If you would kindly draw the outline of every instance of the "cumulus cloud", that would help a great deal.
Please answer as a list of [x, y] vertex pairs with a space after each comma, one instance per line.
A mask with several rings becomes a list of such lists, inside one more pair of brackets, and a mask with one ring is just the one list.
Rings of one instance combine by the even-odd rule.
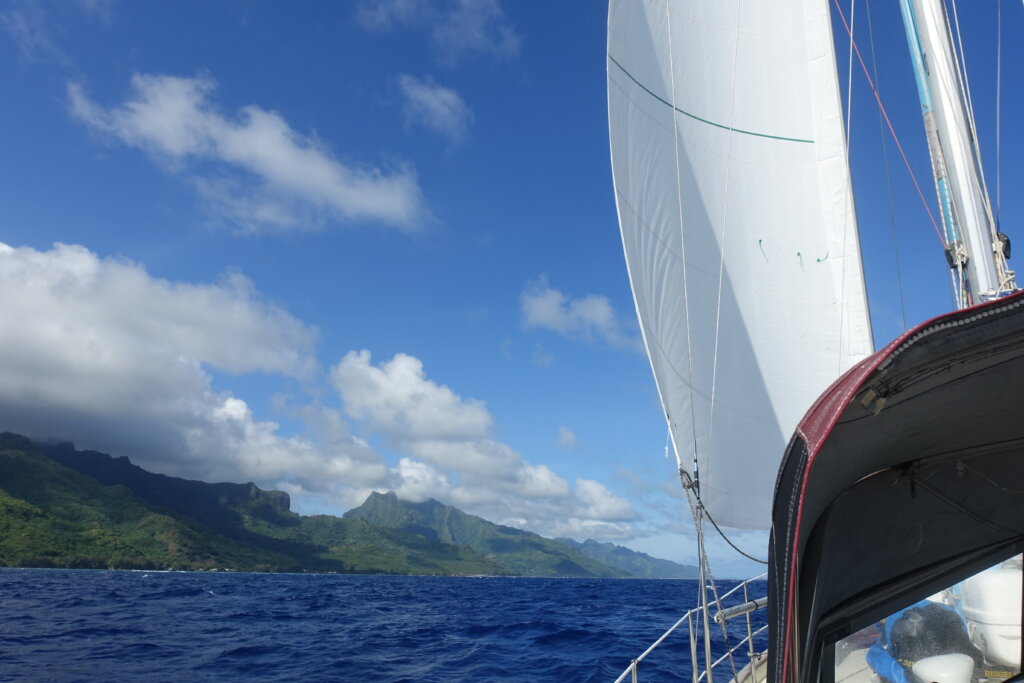
[[550, 286], [546, 278], [542, 277], [530, 283], [520, 297], [522, 321], [527, 329], [547, 329], [568, 337], [588, 340], [599, 339], [615, 348], [640, 350], [639, 339], [620, 319], [607, 297], [593, 294], [571, 300], [561, 291]]
[[344, 401], [347, 412], [355, 418], [369, 422], [371, 426], [400, 441], [407, 442], [415, 441], [428, 442], [446, 440], [461, 442], [483, 439], [491, 427], [493, 421], [483, 402], [471, 399], [464, 400], [449, 388], [426, 379], [422, 363], [419, 359], [400, 353], [378, 366], [372, 366], [370, 351], [348, 352], [332, 370], [334, 381]]
[[574, 487], [547, 466], [530, 463], [508, 445], [492, 438], [493, 419], [483, 402], [462, 398], [450, 388], [427, 379], [421, 360], [401, 353], [375, 366], [368, 350], [347, 353], [330, 372], [347, 414], [384, 436], [390, 446], [408, 455], [398, 466], [396, 490], [400, 496], [415, 500], [434, 497], [486, 518], [544, 533], [621, 539], [635, 532], [631, 524], [638, 517], [630, 504], [594, 480], [576, 479]]
[[419, 126], [445, 137], [452, 145], [461, 142], [466, 136], [473, 119], [473, 112], [458, 93], [452, 89], [438, 85], [431, 78], [419, 79], [403, 73], [397, 81], [404, 99], [402, 108], [407, 127]]
[[448, 478], [442, 473], [426, 463], [409, 458], [401, 458], [395, 473], [397, 477], [397, 486], [393, 489], [400, 498], [413, 502], [422, 502], [439, 496], [443, 497], [451, 488]]
[[[420, 360], [403, 353], [376, 365], [367, 351], [350, 351], [328, 373], [341, 398], [341, 407], [322, 404], [319, 399], [293, 406], [281, 398], [276, 407], [303, 426], [287, 435], [278, 423], [257, 417], [244, 398], [214, 386], [239, 374], [255, 373], [294, 378], [300, 386], [312, 387], [325, 376], [315, 357], [316, 330], [260, 296], [252, 282], [237, 272], [205, 285], [154, 278], [139, 264], [124, 259], [102, 258], [82, 246], [58, 244], [46, 251], [0, 246], [0, 397], [0, 428], [43, 440], [67, 439], [82, 447], [128, 456], [148, 470], [209, 481], [249, 481], [294, 493], [298, 508], [315, 499], [334, 507], [358, 505], [370, 491], [394, 490], [406, 500], [438, 499], [484, 517], [548, 534], [621, 539], [634, 532], [636, 515], [630, 504], [594, 480], [578, 479], [571, 483], [545, 465], [532, 463], [493, 435], [495, 421], [485, 404], [429, 379]], [[352, 429], [351, 419], [380, 436], [398, 455], [397, 464], [389, 467], [380, 454]]]
[[637, 518], [637, 513], [629, 502], [612, 494], [609, 489], [597, 481], [584, 479], [576, 479], [576, 494], [578, 499], [584, 506], [580, 511], [579, 516], [587, 519], [605, 521], [629, 521]]
[[499, 0], [362, 0], [356, 8], [356, 21], [367, 30], [383, 32], [400, 28], [425, 28], [429, 33], [432, 46], [443, 64], [453, 66], [474, 53], [500, 58], [510, 58], [519, 54], [522, 38], [506, 17]]
[[317, 331], [259, 297], [250, 281], [236, 273], [212, 284], [189, 284], [153, 278], [142, 266], [125, 260], [103, 259], [83, 247], [58, 244], [48, 251], [0, 246], [0, 350], [0, 428], [42, 439], [59, 438], [74, 440], [78, 446], [127, 455], [140, 464], [162, 472], [211, 480], [287, 482], [327, 494], [340, 483], [365, 486], [386, 484], [390, 473], [377, 454], [349, 432], [341, 416], [322, 409], [315, 421], [319, 439], [281, 435], [276, 423], [257, 420], [244, 400], [213, 388], [208, 368], [227, 373], [269, 373], [307, 380], [319, 371], [312, 353]]
[[448, 387], [428, 380], [420, 359], [401, 353], [377, 366], [373, 365], [370, 352], [363, 350], [346, 354], [332, 370], [332, 379], [341, 396], [347, 414], [385, 436], [393, 447], [442, 469], [460, 472], [463, 478], [511, 490], [519, 489], [525, 495], [562, 495], [568, 490], [567, 484], [547, 469], [530, 466], [510, 447], [489, 437], [494, 420], [482, 401], [461, 398]]
[[558, 442], [561, 447], [570, 450], [574, 450], [577, 448], [578, 442], [576, 434], [570, 429], [564, 426], [560, 426], [558, 430]]
[[[508, 500], [500, 497], [489, 501], [475, 501], [475, 508], [484, 515], [508, 525], [527, 528], [547, 536], [565, 536], [580, 539], [591, 538], [609, 540], [623, 540], [637, 537], [638, 531], [636, 524], [640, 516], [628, 501], [614, 494], [599, 482], [586, 479], [576, 479], [573, 493], [560, 498]], [[461, 491], [453, 491], [453, 499], [460, 500]], [[464, 504], [468, 507], [474, 504], [466, 500]]]
[[90, 100], [79, 83], [69, 83], [67, 90], [73, 115], [88, 126], [149, 154], [168, 168], [186, 174], [212, 207], [243, 230], [312, 229], [327, 221], [374, 221], [407, 230], [415, 229], [425, 218], [425, 208], [415, 171], [408, 167], [389, 169], [349, 166], [335, 158], [321, 142], [296, 131], [277, 113], [249, 104], [233, 117], [222, 115], [210, 99], [216, 84], [205, 75], [193, 78], [137, 74], [132, 77], [132, 96], [120, 105], [106, 108]]

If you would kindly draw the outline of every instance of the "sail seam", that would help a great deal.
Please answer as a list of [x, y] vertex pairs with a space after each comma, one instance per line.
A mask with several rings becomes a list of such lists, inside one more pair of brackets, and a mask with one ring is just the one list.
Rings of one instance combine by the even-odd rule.
[[708, 120], [679, 108], [672, 103], [666, 100], [651, 90], [638, 80], [628, 71], [609, 53], [608, 57], [611, 62], [639, 87], [655, 99], [679, 113], [687, 117], [712, 126], [737, 133], [758, 137], [798, 143], [813, 144], [814, 140], [789, 137], [769, 134], [745, 130]]

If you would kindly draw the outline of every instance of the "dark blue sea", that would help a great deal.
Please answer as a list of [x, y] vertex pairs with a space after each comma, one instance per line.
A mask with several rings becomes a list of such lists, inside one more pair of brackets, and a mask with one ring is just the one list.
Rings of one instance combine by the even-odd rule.
[[[610, 681], [695, 603], [696, 581], [406, 577], [396, 576], [176, 573], [72, 570], [1, 569], [0, 574], [0, 681], [462, 681]], [[641, 681], [689, 678], [689, 645], [684, 632], [678, 631], [641, 665]], [[763, 610], [755, 616], [764, 624]]]

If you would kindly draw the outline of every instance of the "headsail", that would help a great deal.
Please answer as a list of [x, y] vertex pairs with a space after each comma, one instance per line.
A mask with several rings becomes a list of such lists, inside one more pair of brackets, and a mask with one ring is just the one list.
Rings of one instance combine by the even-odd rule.
[[814, 398], [844, 371], [873, 351], [849, 176], [828, 9], [825, 0], [741, 2], [737, 0], [612, 0], [609, 13], [608, 76], [611, 155], [621, 232], [639, 320], [680, 465], [693, 476], [696, 462], [703, 504], [719, 525], [767, 529], [773, 485], [786, 441]]

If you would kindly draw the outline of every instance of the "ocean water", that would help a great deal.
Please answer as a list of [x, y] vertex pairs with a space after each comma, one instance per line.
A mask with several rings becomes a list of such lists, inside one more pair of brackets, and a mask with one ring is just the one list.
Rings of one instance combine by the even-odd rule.
[[[0, 573], [0, 681], [183, 681], [246, 680], [281, 681], [610, 681], [696, 602], [696, 581], [414, 577], [394, 576], [180, 573], [67, 570], [2, 569]], [[641, 681], [689, 679], [689, 641], [680, 630], [641, 665]], [[764, 624], [763, 610], [754, 617]], [[755, 587], [764, 595], [764, 582]]]

